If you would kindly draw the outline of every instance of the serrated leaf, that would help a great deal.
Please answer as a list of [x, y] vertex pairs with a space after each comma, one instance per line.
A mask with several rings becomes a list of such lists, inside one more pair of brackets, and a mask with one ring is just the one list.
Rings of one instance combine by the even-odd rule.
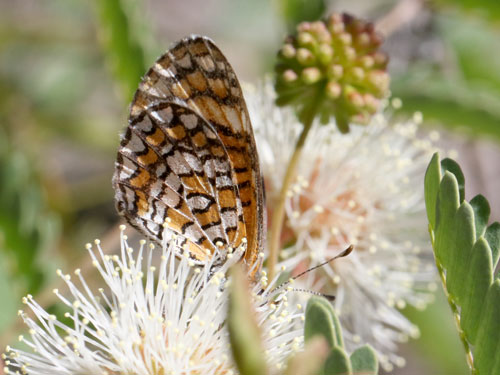
[[374, 375], [378, 374], [378, 362], [376, 354], [372, 347], [368, 345], [364, 345], [353, 352], [350, 357], [351, 365], [353, 374]]
[[325, 363], [324, 370], [324, 375], [348, 375], [352, 374], [351, 362], [346, 352], [342, 348], [338, 347], [334, 347], [330, 353]]
[[468, 202], [464, 201], [459, 208], [454, 219], [454, 234], [451, 239], [452, 242], [450, 251], [452, 254], [449, 259], [449, 264], [447, 264], [446, 282], [448, 291], [458, 302], [462, 302], [466, 288], [463, 287], [464, 277], [470, 269], [470, 263], [471, 253], [475, 240], [475, 230], [474, 225], [475, 215], [472, 207]]
[[479, 194], [474, 197], [470, 202], [471, 205], [474, 210], [474, 214], [476, 234], [476, 239], [484, 235], [486, 229], [490, 214], [491, 210], [490, 211], [490, 206], [487, 200], [483, 195]]
[[321, 370], [329, 352], [329, 348], [328, 344], [324, 338], [320, 336], [317, 336], [307, 342], [303, 351], [296, 354], [288, 360], [288, 365], [284, 375], [317, 375]]
[[439, 186], [441, 179], [441, 171], [439, 159], [439, 153], [435, 152], [426, 170], [424, 183], [425, 189], [425, 201], [428, 220], [432, 228], [435, 229], [436, 227], [436, 205], [438, 194]]
[[252, 307], [248, 284], [245, 274], [240, 265], [237, 264], [231, 268], [231, 288], [228, 309], [228, 316], [227, 321], [232, 353], [236, 364], [241, 375], [268, 374], [265, 359], [264, 352], [261, 341], [260, 331], [255, 319], [255, 314]]
[[447, 265], [450, 258], [453, 254], [454, 238], [456, 234], [454, 226], [455, 215], [459, 207], [459, 192], [457, 180], [453, 174], [448, 171], [446, 171], [441, 181], [437, 201], [436, 221], [435, 248], [436, 256], [440, 262]]
[[493, 269], [497, 269], [496, 268], [500, 254], [500, 223], [495, 222], [489, 226], [486, 231], [484, 236], [488, 243], [492, 252], [492, 263]]
[[306, 309], [304, 329], [304, 338], [306, 342], [316, 336], [323, 336], [327, 341], [331, 349], [332, 347], [339, 345], [337, 335], [333, 319], [332, 312], [324, 302], [324, 299], [319, 297], [313, 297], [309, 299]]
[[486, 299], [486, 303], [484, 307], [477, 336], [477, 346], [474, 353], [474, 362], [478, 373], [482, 375], [494, 375], [498, 374], [498, 359], [500, 355], [500, 280], [496, 280], [489, 288]]
[[446, 158], [441, 161], [441, 167], [443, 171], [443, 175], [447, 171], [451, 172], [455, 177], [457, 181], [460, 197], [460, 203], [464, 201], [465, 197], [465, 179], [462, 171], [459, 165], [453, 159]]
[[464, 274], [463, 280], [464, 296], [461, 315], [461, 324], [462, 328], [466, 334], [469, 342], [476, 344], [476, 339], [481, 319], [481, 314], [484, 308], [485, 297], [489, 287], [493, 280], [492, 270], [491, 251], [487, 242], [484, 238], [480, 238], [474, 245], [467, 274]]

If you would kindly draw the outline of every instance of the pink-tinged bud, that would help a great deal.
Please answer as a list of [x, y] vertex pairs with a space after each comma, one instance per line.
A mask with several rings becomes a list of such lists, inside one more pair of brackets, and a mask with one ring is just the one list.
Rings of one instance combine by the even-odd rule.
[[369, 34], [365, 32], [359, 34], [356, 40], [358, 46], [363, 47], [367, 47], [370, 43], [371, 39]]
[[300, 32], [297, 38], [299, 46], [305, 47], [314, 45], [315, 41], [314, 37], [308, 32]]
[[345, 33], [341, 33], [338, 37], [339, 41], [344, 45], [350, 45], [352, 42], [352, 37], [350, 33], [344, 32]]
[[363, 69], [359, 67], [353, 67], [351, 70], [351, 74], [355, 81], [362, 81], [365, 77], [365, 73]]
[[375, 59], [372, 56], [366, 55], [361, 58], [361, 63], [364, 68], [369, 69], [373, 67], [375, 63]]
[[307, 84], [312, 84], [318, 82], [321, 78], [321, 71], [317, 68], [313, 67], [309, 67], [304, 69], [301, 74], [302, 80]]
[[315, 60], [314, 56], [311, 51], [305, 48], [299, 48], [297, 51], [297, 60], [300, 64], [305, 66], [313, 64]]
[[296, 81], [298, 77], [296, 73], [293, 70], [289, 69], [284, 72], [283, 73], [283, 78], [285, 81], [290, 83]]
[[[381, 41], [372, 24], [346, 14], [333, 13], [325, 21], [303, 22], [297, 26], [297, 33], [287, 38], [278, 56], [279, 61], [276, 67], [277, 76], [276, 87], [278, 105], [292, 104], [297, 107], [299, 117], [311, 111], [318, 115], [322, 123], [327, 123], [330, 116], [335, 116], [337, 125], [342, 132], [348, 131], [350, 122], [356, 116], [365, 117], [377, 111], [381, 99], [388, 95], [389, 77], [385, 71], [387, 64], [387, 56], [376, 48]], [[314, 97], [315, 107], [306, 108], [305, 103], [311, 103], [310, 97]]]
[[371, 85], [375, 90], [376, 96], [378, 97], [382, 96], [384, 92], [386, 92], [389, 88], [390, 78], [388, 74], [384, 71], [379, 70], [375, 70], [370, 72], [368, 78], [369, 82]]
[[376, 99], [373, 95], [369, 94], [364, 94], [363, 97], [367, 111], [371, 114], [375, 113], [378, 109], [380, 105], [380, 100]]
[[286, 44], [282, 47], [281, 51], [282, 55], [286, 58], [290, 59], [296, 56], [296, 51], [292, 44]]
[[331, 65], [328, 73], [329, 77], [330, 77], [336, 80], [340, 79], [343, 75], [344, 73], [344, 69], [342, 65]]
[[324, 65], [326, 65], [330, 63], [332, 59], [334, 52], [332, 47], [328, 44], [325, 43], [320, 45], [318, 52], [318, 57], [320, 62]]
[[340, 84], [334, 81], [329, 81], [326, 87], [326, 92], [328, 97], [332, 99], [336, 99], [339, 98], [342, 92], [342, 88]]
[[353, 62], [356, 57], [356, 52], [355, 48], [349, 46], [345, 46], [347, 47], [344, 47], [344, 55], [347, 62]]
[[357, 91], [354, 89], [350, 89], [352, 90], [347, 90], [349, 91], [346, 95], [348, 101], [351, 105], [352, 106], [357, 109], [361, 109], [364, 107], [365, 103], [363, 96]]

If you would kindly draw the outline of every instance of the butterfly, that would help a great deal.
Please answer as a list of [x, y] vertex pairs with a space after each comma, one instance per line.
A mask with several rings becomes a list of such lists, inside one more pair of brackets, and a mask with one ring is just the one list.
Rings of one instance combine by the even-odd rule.
[[155, 241], [161, 243], [166, 232], [180, 239], [180, 253], [187, 252], [191, 259], [200, 264], [208, 263], [216, 252], [223, 253], [244, 246], [244, 261], [254, 274], [259, 267], [259, 254], [262, 250], [264, 233], [264, 192], [257, 151], [249, 115], [239, 82], [234, 71], [221, 51], [208, 37], [191, 36], [178, 42], [155, 62], [142, 79], [131, 103], [127, 128], [122, 137], [116, 160], [113, 181], [117, 211], [133, 226]]

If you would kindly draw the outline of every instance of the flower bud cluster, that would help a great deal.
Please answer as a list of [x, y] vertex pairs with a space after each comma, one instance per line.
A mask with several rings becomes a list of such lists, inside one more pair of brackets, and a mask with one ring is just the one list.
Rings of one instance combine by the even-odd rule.
[[373, 24], [358, 19], [346, 14], [333, 13], [325, 21], [303, 22], [297, 26], [297, 34], [287, 38], [279, 53], [279, 59], [276, 69], [277, 74], [276, 87], [278, 105], [296, 104], [300, 116], [313, 107], [316, 114], [319, 114], [323, 123], [327, 122], [330, 116], [335, 115], [340, 131], [348, 131], [348, 123], [353, 122], [366, 124], [379, 108], [381, 99], [388, 95], [390, 78], [386, 70], [388, 59], [387, 55], [378, 50], [384, 39], [374, 30]]

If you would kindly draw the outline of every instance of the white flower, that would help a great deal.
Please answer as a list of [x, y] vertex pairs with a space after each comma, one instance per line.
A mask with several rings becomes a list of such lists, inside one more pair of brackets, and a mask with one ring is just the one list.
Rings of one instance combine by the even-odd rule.
[[[32, 353], [12, 348], [7, 349], [6, 372], [19, 372], [40, 375], [75, 374], [198, 375], [238, 374], [232, 362], [227, 330], [225, 324], [228, 296], [226, 272], [242, 252], [237, 249], [231, 258], [214, 272], [210, 265], [196, 267], [188, 257], [178, 258], [174, 255], [177, 245], [173, 240], [158, 250], [142, 241], [137, 254], [129, 247], [126, 235], [121, 235], [121, 255], [105, 256], [97, 240], [96, 246], [86, 245], [102, 279], [102, 287], [95, 293], [77, 269], [75, 274], [80, 286], [72, 282], [70, 275], [60, 274], [68, 286], [71, 297], [66, 297], [56, 289], [57, 296], [71, 310], [64, 315], [72, 322], [68, 325], [48, 313], [29, 296], [24, 301], [35, 313], [38, 323], [22, 313], [32, 339], [20, 339], [34, 351]], [[300, 327], [304, 313], [288, 307], [284, 293], [276, 298], [270, 285], [262, 292], [262, 283], [255, 283], [254, 288], [254, 303], [257, 321], [261, 327], [268, 364], [274, 374], [282, 366], [288, 355], [302, 347], [303, 333]], [[214, 256], [213, 263], [221, 260]]]
[[[417, 113], [411, 121], [396, 123], [390, 119], [390, 109], [386, 108], [385, 112], [377, 114], [368, 126], [351, 126], [350, 134], [339, 134], [334, 123], [323, 127], [315, 123], [306, 141], [297, 170], [297, 177], [288, 194], [286, 205], [286, 221], [282, 236], [282, 243], [285, 248], [281, 254], [282, 263], [303, 270], [330, 259], [352, 243], [355, 249], [348, 257], [340, 259], [306, 275], [307, 288], [337, 296], [334, 305], [340, 316], [348, 350], [364, 343], [370, 343], [378, 350], [382, 365], [387, 369], [404, 363], [404, 359], [396, 355], [397, 343], [418, 334], [418, 329], [398, 311], [408, 303], [421, 309], [433, 299], [430, 291], [435, 285], [435, 269], [428, 234], [423, 195], [424, 173], [432, 152], [432, 143], [415, 135], [422, 116]], [[288, 108], [277, 108], [274, 103], [275, 92], [268, 83], [257, 89], [249, 89], [246, 97], [255, 132], [266, 189], [268, 212], [272, 215], [273, 205], [279, 193], [288, 161], [302, 127]]]

